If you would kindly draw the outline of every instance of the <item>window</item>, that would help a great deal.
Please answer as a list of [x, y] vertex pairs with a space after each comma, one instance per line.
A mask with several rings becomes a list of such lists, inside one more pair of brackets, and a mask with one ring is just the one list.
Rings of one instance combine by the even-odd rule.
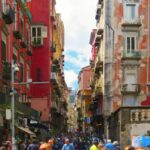
[[1, 57], [2, 61], [6, 61], [6, 45], [4, 41], [1, 41], [1, 48], [2, 46], [1, 56], [2, 58]]
[[32, 45], [43, 45], [43, 41], [42, 32], [42, 26], [33, 26], [32, 29], [32, 34], [31, 32], [32, 38]]
[[20, 64], [20, 82], [23, 82], [23, 64]]
[[38, 73], [36, 73], [37, 77], [37, 81], [41, 81], [41, 69], [39, 68], [38, 67], [36, 72]]
[[126, 40], [126, 46], [127, 52], [134, 52], [136, 49], [136, 37], [127, 37]]
[[2, 12], [5, 12], [6, 10], [6, 0], [2, 0]]
[[128, 2], [124, 5], [125, 7], [124, 12], [125, 16], [125, 20], [130, 21], [136, 21], [134, 20], [138, 19], [138, 3], [132, 2], [133, 3], [128, 3]]
[[126, 10], [127, 13], [126, 14], [127, 19], [132, 20], [133, 19], [134, 20], [136, 16], [135, 7], [137, 5], [133, 4], [127, 4], [126, 7], [127, 12]]

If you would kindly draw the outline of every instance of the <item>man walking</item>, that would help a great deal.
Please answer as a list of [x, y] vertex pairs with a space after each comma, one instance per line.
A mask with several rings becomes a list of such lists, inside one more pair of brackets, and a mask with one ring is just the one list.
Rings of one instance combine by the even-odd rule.
[[66, 140], [65, 138], [65, 143], [62, 148], [62, 150], [74, 150], [74, 147], [72, 143], [71, 144], [68, 138]]

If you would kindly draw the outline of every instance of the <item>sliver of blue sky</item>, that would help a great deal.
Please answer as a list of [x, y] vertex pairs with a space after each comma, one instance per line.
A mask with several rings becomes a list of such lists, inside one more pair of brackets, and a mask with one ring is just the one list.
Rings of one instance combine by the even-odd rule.
[[56, 0], [56, 11], [60, 13], [63, 21], [64, 22], [65, 32], [65, 48], [64, 46], [65, 52], [64, 50], [65, 58], [65, 65], [64, 67], [65, 79], [67, 83], [68, 87], [72, 87], [73, 89], [77, 89], [78, 75], [82, 67], [89, 65], [89, 61], [91, 54], [91, 46], [89, 45], [90, 33], [92, 30], [96, 25], [95, 17], [96, 13], [96, 8], [98, 0]]

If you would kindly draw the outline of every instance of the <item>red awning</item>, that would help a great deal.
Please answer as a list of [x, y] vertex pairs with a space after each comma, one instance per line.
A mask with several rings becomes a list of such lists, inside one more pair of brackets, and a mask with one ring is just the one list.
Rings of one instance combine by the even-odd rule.
[[144, 106], [150, 106], [150, 96], [147, 96], [147, 99], [145, 101], [141, 102], [141, 105]]

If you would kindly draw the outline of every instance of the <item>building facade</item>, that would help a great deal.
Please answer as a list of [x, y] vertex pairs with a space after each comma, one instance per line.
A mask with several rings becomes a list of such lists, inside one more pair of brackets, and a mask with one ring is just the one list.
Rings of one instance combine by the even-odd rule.
[[[32, 20], [32, 16], [26, 2], [19, 0], [15, 1], [11, 0], [10, 1], [6, 0], [2, 0], [0, 3], [1, 12], [0, 21], [0, 42], [1, 40], [0, 49], [0, 104], [1, 124], [0, 129], [1, 137], [0, 141], [10, 139], [11, 133], [11, 124], [10, 126], [11, 118], [6, 118], [6, 110], [9, 110], [11, 107], [11, 99], [12, 101], [11, 93], [14, 92], [15, 108], [15, 116], [16, 136], [20, 137], [20, 132], [25, 133], [24, 127], [28, 127], [24, 122], [23, 120], [34, 118], [35, 120], [39, 120], [39, 113], [35, 110], [30, 107], [31, 98], [30, 91], [30, 85], [26, 84], [28, 80], [31, 76], [31, 59], [32, 55], [31, 38], [31, 34], [30, 29]], [[16, 65], [18, 71], [12, 75], [12, 66]], [[16, 90], [12, 91], [12, 79], [14, 75], [14, 85], [15, 89]]]
[[[61, 19], [61, 14], [56, 13], [55, 6], [56, 3], [55, 0], [48, 1], [50, 0], [44, 1], [31, 1], [31, 10], [33, 18], [32, 19], [31, 39], [33, 51], [32, 64], [32, 76], [33, 82], [37, 82], [37, 84], [33, 84], [31, 88], [31, 92], [32, 98], [31, 106], [41, 112], [41, 118], [42, 122], [44, 122], [52, 128], [62, 129], [60, 128], [64, 125], [66, 116], [64, 115], [66, 111], [65, 106], [66, 100], [64, 94], [67, 88], [64, 78], [63, 65], [64, 67], [64, 57], [63, 53], [64, 49], [64, 28], [63, 23]], [[61, 122], [63, 125], [58, 126], [57, 122]]]
[[[25, 127], [31, 127], [32, 131], [38, 132], [38, 137], [43, 138], [47, 138], [45, 132], [49, 133], [49, 128], [56, 128], [60, 131], [67, 130], [67, 113], [66, 94], [68, 89], [64, 79], [64, 74], [63, 70], [64, 62], [64, 57], [63, 53], [64, 49], [64, 26], [60, 14], [56, 14], [55, 7], [55, 0], [40, 1], [30, 0], [26, 1], [18, 0], [1, 0], [0, 3], [1, 12], [0, 21], [0, 38], [1, 42], [0, 47], [0, 113], [1, 117], [0, 122], [1, 122], [0, 129], [2, 132], [7, 130], [6, 136], [7, 140], [10, 135], [10, 120], [5, 120], [5, 113], [6, 109], [11, 107], [11, 92], [15, 92], [15, 104], [16, 126], [22, 126], [18, 129], [28, 134], [33, 132], [25, 130]], [[15, 85], [15, 91], [12, 91], [12, 80], [11, 69], [13, 63], [19, 68], [19, 71], [14, 73]], [[42, 127], [45, 131], [43, 132], [44, 137], [39, 134]], [[21, 118], [26, 121], [25, 126], [22, 125], [24, 121], [20, 121]], [[55, 127], [56, 122], [62, 123], [57, 127]], [[53, 111], [53, 107], [57, 107], [55, 111]], [[20, 132], [16, 132], [16, 136]]]
[[[150, 29], [150, 15], [150, 5], [148, 0], [143, 1], [137, 0], [123, 0], [119, 1], [115, 0], [114, 1], [110, 0], [99, 0], [97, 6], [96, 15], [95, 19], [96, 19], [97, 30], [93, 32], [95, 32], [95, 37], [92, 44], [92, 49], [96, 47], [96, 58], [93, 67], [94, 92], [96, 87], [96, 82], [102, 88], [98, 90], [100, 96], [101, 94], [103, 98], [101, 105], [102, 105], [101, 112], [104, 118], [104, 126], [105, 130], [104, 135], [108, 138], [120, 141], [123, 145], [131, 143], [131, 138], [134, 134], [132, 131], [128, 132], [130, 127], [134, 130], [135, 128], [133, 124], [136, 123], [130, 118], [126, 119], [127, 112], [134, 115], [142, 109], [143, 114], [149, 114], [149, 86], [147, 86], [149, 82], [149, 62]], [[142, 130], [139, 126], [140, 131], [138, 135], [146, 134], [149, 129], [146, 125], [149, 121], [150, 118], [142, 121], [140, 116], [137, 122], [142, 123], [146, 128]], [[114, 133], [112, 129], [113, 126], [115, 126], [116, 134], [112, 134]], [[102, 68], [97, 71], [96, 73], [97, 68]], [[117, 137], [113, 136], [117, 134]], [[146, 105], [147, 107], [142, 106]]]
[[79, 99], [81, 106], [77, 108], [78, 112], [78, 121], [79, 125], [78, 126], [80, 127], [78, 127], [81, 131], [86, 132], [90, 132], [90, 125], [91, 109], [90, 111], [89, 106], [91, 102], [91, 94], [90, 79], [92, 75], [92, 72], [90, 66], [85, 66], [87, 67], [82, 68], [79, 74], [78, 79], [78, 84], [79, 86], [77, 96], [78, 94], [77, 99]]

